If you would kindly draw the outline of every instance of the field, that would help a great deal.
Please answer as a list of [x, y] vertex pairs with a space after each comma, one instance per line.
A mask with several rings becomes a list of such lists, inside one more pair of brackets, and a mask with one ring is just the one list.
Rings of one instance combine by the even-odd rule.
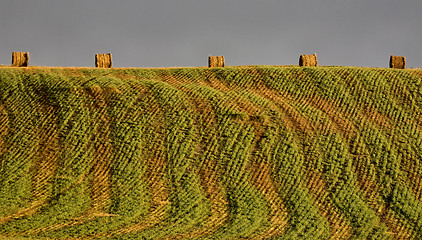
[[247, 67], [147, 69], [46, 68], [36, 67], [22, 68], [0, 67], [0, 239], [422, 239], [422, 70], [408, 70], [344, 67], [294, 67], [249, 66]]

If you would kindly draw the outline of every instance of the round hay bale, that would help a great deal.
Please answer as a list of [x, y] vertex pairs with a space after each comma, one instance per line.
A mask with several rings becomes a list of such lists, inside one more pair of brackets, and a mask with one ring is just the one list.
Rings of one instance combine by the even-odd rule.
[[217, 58], [218, 62], [218, 66], [221, 67], [225, 67], [225, 61], [224, 56], [218, 56]]
[[390, 58], [390, 68], [403, 69], [407, 68], [406, 67], [406, 58], [403, 56], [393, 56], [393, 54]]
[[19, 67], [27, 67], [29, 62], [29, 53], [27, 52], [12, 52], [12, 66]]
[[225, 60], [224, 56], [209, 56], [208, 61], [208, 67], [225, 67]]
[[96, 54], [95, 57], [95, 64], [97, 68], [112, 68], [112, 57], [111, 53], [106, 53], [108, 54]]
[[302, 66], [312, 66], [316, 67], [318, 64], [316, 53], [312, 55], [301, 55], [299, 59], [299, 65]]

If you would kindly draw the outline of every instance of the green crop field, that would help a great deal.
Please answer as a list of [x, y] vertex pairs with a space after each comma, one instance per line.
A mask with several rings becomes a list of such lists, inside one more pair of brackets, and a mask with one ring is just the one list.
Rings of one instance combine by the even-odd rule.
[[21, 68], [0, 67], [0, 239], [397, 239], [422, 239], [422, 70], [409, 70], [345, 67], [294, 67], [249, 66], [245, 67], [150, 69], [42, 68], [38, 67]]

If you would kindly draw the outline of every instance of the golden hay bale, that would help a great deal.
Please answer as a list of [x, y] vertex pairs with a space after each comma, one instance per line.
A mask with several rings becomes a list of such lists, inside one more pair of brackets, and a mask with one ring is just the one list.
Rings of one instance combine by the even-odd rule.
[[302, 66], [314, 66], [316, 67], [318, 63], [316, 54], [312, 54], [314, 55], [301, 55], [299, 61], [299, 65]]
[[95, 57], [95, 64], [97, 68], [112, 68], [112, 57], [111, 53], [106, 53], [108, 54], [96, 54]]
[[406, 58], [403, 56], [391, 56], [390, 59], [390, 68], [403, 69], [407, 68], [406, 67]]
[[208, 67], [225, 67], [225, 61], [224, 56], [209, 56], [208, 63]]
[[12, 66], [19, 67], [26, 67], [28, 66], [29, 58], [29, 53], [27, 52], [13, 52], [12, 55]]

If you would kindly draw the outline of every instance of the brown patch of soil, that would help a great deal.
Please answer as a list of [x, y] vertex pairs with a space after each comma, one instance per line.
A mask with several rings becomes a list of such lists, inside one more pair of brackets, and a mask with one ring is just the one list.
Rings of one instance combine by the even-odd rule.
[[[166, 163], [162, 148], [163, 144], [163, 126], [161, 125], [163, 121], [154, 122], [155, 139], [145, 147], [143, 155], [146, 159], [145, 160], [147, 169], [145, 175], [146, 181], [149, 185], [149, 188], [152, 194], [150, 201], [150, 210], [140, 221], [134, 224], [126, 226], [117, 230], [82, 238], [85, 239], [94, 239], [100, 237], [114, 237], [125, 234], [139, 232], [152, 227], [164, 220], [169, 205], [167, 187], [163, 179], [165, 173]], [[147, 106], [146, 113], [151, 113], [157, 116], [154, 118], [162, 119], [164, 114], [158, 103], [153, 98], [149, 98]], [[145, 89], [137, 89], [140, 91], [145, 91]]]
[[[36, 133], [39, 137], [39, 146], [36, 159], [32, 164], [30, 171], [32, 176], [32, 197], [29, 206], [7, 217], [0, 218], [0, 223], [4, 223], [14, 219], [15, 218], [21, 218], [35, 214], [47, 201], [48, 190], [52, 176], [56, 168], [57, 160], [57, 155], [59, 151], [58, 134], [57, 126], [54, 118], [56, 110], [52, 107], [40, 107], [39, 111], [43, 112], [43, 118], [41, 121], [39, 131]], [[0, 131], [2, 133], [7, 133], [7, 129]], [[0, 128], [6, 128], [3, 124], [0, 124]], [[0, 110], [0, 117], [8, 115], [2, 115]], [[5, 119], [4, 124], [9, 122]], [[0, 135], [0, 140], [2, 142], [1, 135]], [[0, 119], [0, 123], [4, 122]], [[0, 142], [0, 146], [2, 146], [1, 142]]]
[[356, 130], [352, 123], [351, 123], [344, 117], [345, 113], [335, 108], [336, 104], [319, 96], [315, 95], [314, 96], [304, 97], [299, 100], [304, 104], [312, 106], [320, 110], [329, 117], [331, 123], [333, 123], [332, 125], [322, 126], [322, 129], [326, 128], [327, 129], [333, 129], [337, 132], [341, 133], [345, 138], [349, 139], [356, 135]]
[[214, 72], [210, 70], [207, 70], [203, 72], [206, 76], [206, 80], [209, 86], [215, 89], [225, 92], [227, 92], [231, 90], [226, 84], [220, 81], [219, 81]]
[[[196, 228], [189, 232], [170, 237], [164, 239], [186, 239], [199, 237], [211, 234], [225, 224], [228, 218], [229, 209], [228, 208], [228, 202], [223, 192], [223, 186], [218, 184], [221, 174], [217, 166], [217, 163], [210, 154], [218, 150], [219, 146], [218, 143], [212, 140], [216, 139], [215, 132], [216, 120], [212, 106], [203, 99], [198, 97], [192, 93], [190, 89], [179, 86], [177, 87], [189, 96], [189, 100], [192, 105], [191, 110], [197, 113], [196, 125], [205, 127], [200, 131], [206, 133], [206, 134], [202, 136], [201, 142], [195, 154], [198, 156], [194, 159], [199, 159], [197, 164], [198, 168], [198, 174], [203, 188], [211, 206], [211, 211], [209, 217], [204, 221], [205, 225], [199, 228]], [[204, 159], [200, 158], [205, 155]]]
[[318, 207], [322, 216], [327, 219], [330, 226], [330, 239], [350, 239], [353, 234], [353, 229], [330, 202], [327, 198], [326, 185], [321, 172], [312, 170], [308, 170], [307, 173], [308, 184], [308, 188], [309, 192], [314, 196], [314, 200]]
[[[0, 155], [1, 155], [6, 151], [5, 146], [4, 138], [6, 137], [8, 133], [9, 121], [8, 114], [5, 108], [1, 105], [0, 106]], [[1, 165], [1, 161], [0, 163]]]
[[257, 91], [257, 94], [271, 101], [272, 103], [270, 107], [275, 109], [280, 112], [284, 113], [282, 121], [284, 122], [285, 126], [296, 131], [303, 133], [308, 133], [314, 131], [314, 126], [292, 105], [288, 99], [276, 92], [268, 90], [264, 91]]
[[376, 109], [371, 108], [368, 106], [369, 107], [365, 107], [365, 112], [364, 117], [370, 121], [378, 126], [382, 127], [387, 130], [391, 130], [392, 129], [391, 120], [387, 117], [378, 112]]
[[96, 118], [98, 122], [94, 144], [94, 156], [92, 168], [90, 170], [93, 177], [91, 183], [92, 209], [90, 210], [97, 214], [102, 213], [106, 213], [108, 210], [108, 205], [111, 194], [110, 157], [112, 154], [113, 149], [110, 140], [110, 120], [108, 114], [107, 116], [106, 100], [102, 90], [99, 86], [95, 85], [87, 89], [87, 93], [88, 93], [94, 108], [98, 111]]
[[270, 219], [271, 226], [264, 232], [259, 236], [255, 239], [265, 239], [283, 235], [287, 227], [287, 210], [284, 204], [277, 191], [276, 186], [272, 179], [271, 167], [267, 163], [261, 162], [249, 161], [246, 169], [249, 169], [250, 179], [253, 184], [260, 192], [265, 198], [268, 202], [271, 208]]
[[414, 239], [414, 235], [415, 235], [412, 230], [406, 227], [405, 228], [405, 223], [404, 223], [395, 217], [394, 216], [394, 212], [393, 214], [392, 210], [388, 209], [384, 206], [380, 206], [382, 207], [379, 210], [379, 215], [381, 219], [382, 222], [385, 223], [390, 230], [390, 234], [394, 236], [392, 237], [395, 239], [405, 240], [410, 239]]

